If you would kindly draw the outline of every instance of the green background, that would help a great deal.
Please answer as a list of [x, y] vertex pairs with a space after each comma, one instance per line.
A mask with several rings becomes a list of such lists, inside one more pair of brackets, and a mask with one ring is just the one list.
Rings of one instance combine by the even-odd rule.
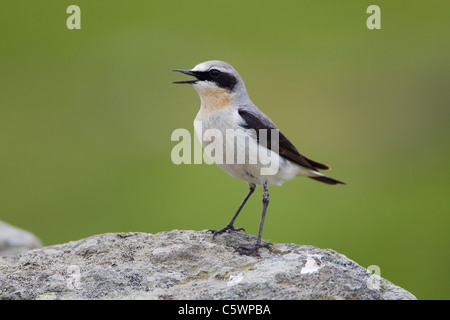
[[[239, 71], [255, 104], [267, 113], [304, 155], [334, 167], [329, 175], [347, 182], [347, 186], [329, 186], [302, 177], [270, 189], [270, 204], [262, 238], [275, 243], [290, 242], [335, 249], [364, 266], [379, 265], [381, 276], [408, 290], [420, 299], [449, 299], [449, 166], [450, 30], [448, 1], [176, 1], [42, 1], [16, 1], [2, 3], [0, 16], [0, 219], [33, 232], [48, 246], [105, 232], [136, 231], [155, 233], [166, 230], [219, 228], [225, 226], [247, 192], [246, 183], [233, 178], [213, 165], [173, 165], [170, 156], [175, 143], [170, 138], [174, 129], [186, 128], [193, 132], [192, 124], [200, 104], [197, 94], [191, 87], [171, 85], [172, 81], [186, 79], [170, 70], [191, 68], [202, 61], [216, 59], [227, 61]], [[257, 234], [261, 207], [261, 187], [234, 224], [253, 234]], [[68, 30], [66, 9], [72, 3], [81, 7], [81, 30]], [[372, 3], [381, 7], [381, 30], [368, 30], [366, 9]]]

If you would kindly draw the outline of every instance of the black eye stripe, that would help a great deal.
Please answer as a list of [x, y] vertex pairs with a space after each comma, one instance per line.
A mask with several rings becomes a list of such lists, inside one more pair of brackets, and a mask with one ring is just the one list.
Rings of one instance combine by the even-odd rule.
[[219, 72], [221, 71], [215, 69], [211, 69], [211, 70], [203, 72], [194, 72], [196, 73], [196, 77], [200, 80], [209, 81], [216, 83], [219, 87], [226, 89], [230, 91], [233, 89], [237, 81], [237, 80], [232, 74], [225, 72]]
[[211, 69], [209, 72], [209, 73], [212, 78], [216, 78], [220, 76], [221, 72], [219, 70], [215, 69]]

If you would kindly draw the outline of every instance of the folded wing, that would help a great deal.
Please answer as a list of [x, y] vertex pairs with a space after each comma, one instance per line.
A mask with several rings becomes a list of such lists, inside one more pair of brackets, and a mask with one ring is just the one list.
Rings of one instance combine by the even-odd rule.
[[320, 169], [325, 170], [330, 169], [327, 165], [314, 161], [302, 155], [290, 141], [276, 127], [272, 122], [260, 117], [258, 117], [250, 111], [243, 109], [239, 109], [238, 112], [243, 120], [240, 126], [245, 129], [254, 129], [256, 132], [258, 143], [260, 136], [260, 129], [264, 129], [267, 130], [267, 148], [271, 150], [271, 130], [274, 129], [278, 130], [279, 136], [279, 148], [278, 152], [280, 156], [301, 166], [315, 171]]

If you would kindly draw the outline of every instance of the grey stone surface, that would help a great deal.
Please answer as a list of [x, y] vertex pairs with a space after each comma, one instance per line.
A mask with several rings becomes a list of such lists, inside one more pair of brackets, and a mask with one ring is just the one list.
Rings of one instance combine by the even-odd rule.
[[23, 253], [31, 249], [40, 248], [42, 245], [40, 241], [36, 236], [29, 232], [16, 227], [4, 222], [0, 221], [0, 256], [14, 255], [16, 254]]
[[353, 261], [333, 250], [293, 244], [275, 244], [269, 249], [261, 248], [261, 258], [240, 255], [234, 251], [237, 246], [252, 246], [256, 237], [242, 233], [228, 233], [220, 235], [213, 242], [211, 234], [206, 231], [174, 230], [155, 234], [139, 233], [113, 233], [97, 235], [77, 241], [32, 250], [20, 255], [0, 257], [0, 299], [416, 299], [412, 294], [380, 277], [373, 275]]

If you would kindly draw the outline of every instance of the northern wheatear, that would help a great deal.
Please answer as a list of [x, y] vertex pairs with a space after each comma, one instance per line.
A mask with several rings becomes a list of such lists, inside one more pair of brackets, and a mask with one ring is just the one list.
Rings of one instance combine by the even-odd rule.
[[[271, 244], [261, 242], [262, 231], [269, 198], [268, 185], [280, 185], [285, 181], [297, 176], [303, 176], [332, 185], [345, 183], [329, 177], [319, 172], [318, 169], [327, 170], [328, 166], [312, 160], [302, 155], [288, 139], [280, 132], [271, 119], [256, 107], [249, 98], [243, 80], [235, 69], [230, 65], [222, 61], [207, 61], [199, 64], [190, 70], [172, 70], [195, 77], [194, 80], [181, 81], [173, 82], [190, 84], [195, 88], [201, 98], [201, 106], [194, 122], [195, 131], [198, 137], [204, 136], [208, 130], [216, 130], [226, 138], [213, 142], [221, 143], [224, 149], [222, 155], [218, 157], [221, 146], [212, 149], [207, 147], [212, 142], [202, 138], [202, 146], [215, 163], [232, 176], [248, 182], [249, 191], [231, 220], [224, 228], [217, 230], [210, 230], [213, 234], [213, 239], [219, 234], [228, 231], [239, 231], [244, 229], [234, 227], [235, 220], [257, 185], [263, 185], [263, 206], [257, 241], [254, 247], [250, 248], [239, 247], [237, 252], [248, 255], [253, 254], [259, 255], [258, 248], [265, 247]], [[264, 174], [262, 169], [266, 168], [270, 159], [277, 164], [276, 170]], [[244, 163], [236, 160], [235, 153], [244, 153]], [[255, 162], [248, 161], [254, 153], [258, 153], [259, 159]], [[232, 135], [226, 134], [230, 129], [240, 133]], [[232, 153], [231, 161], [224, 158]]]

